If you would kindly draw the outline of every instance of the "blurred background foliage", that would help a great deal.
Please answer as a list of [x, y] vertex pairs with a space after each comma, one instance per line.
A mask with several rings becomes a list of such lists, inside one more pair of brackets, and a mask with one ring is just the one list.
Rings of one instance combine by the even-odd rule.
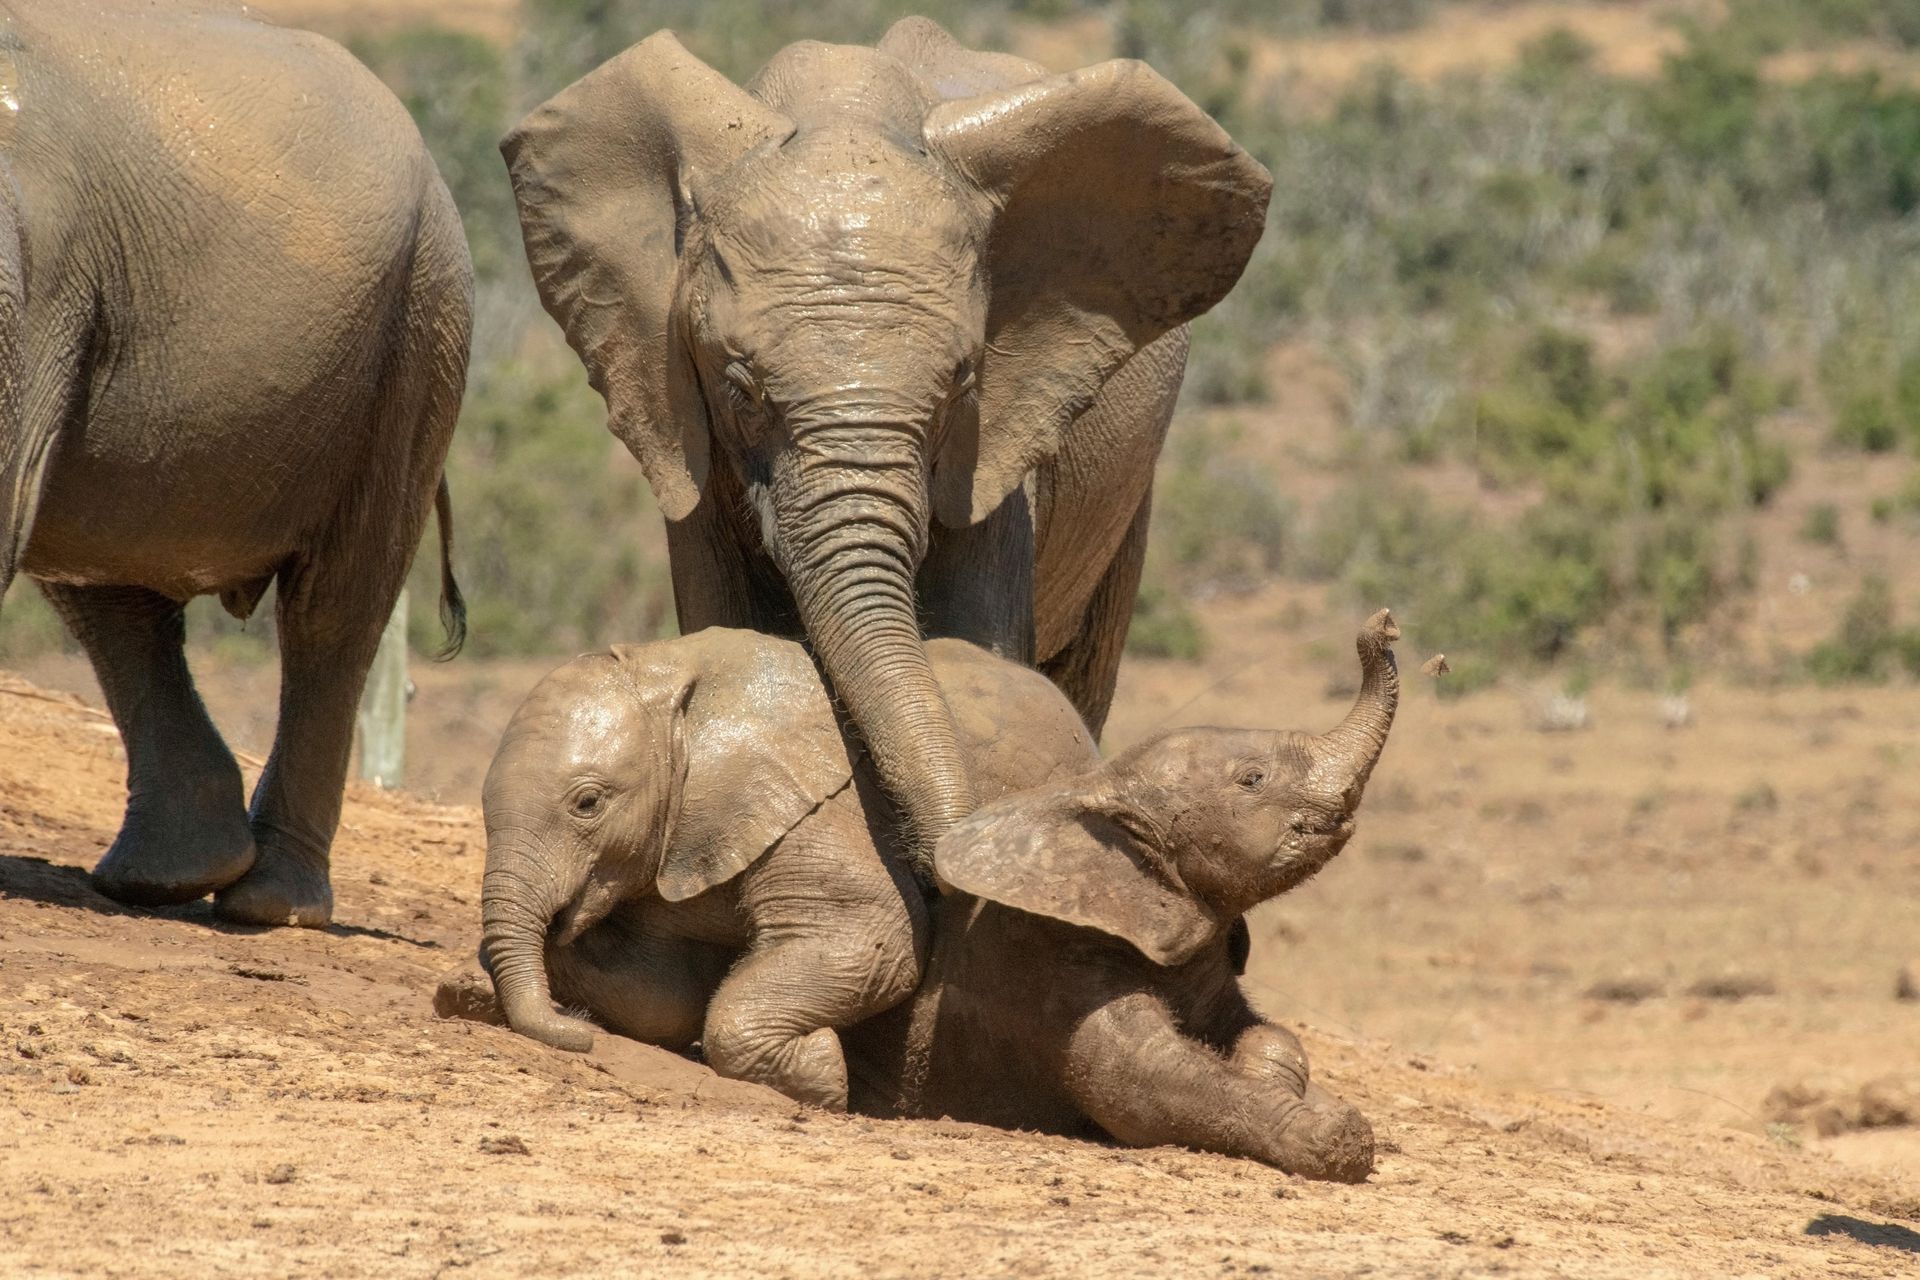
[[[1344, 602], [1389, 601], [1420, 624], [1420, 645], [1452, 653], [1464, 688], [1506, 664], [1620, 665], [1642, 673], [1682, 670], [1707, 655], [1770, 567], [1755, 527], [1811, 457], [1857, 454], [1907, 459], [1898, 482], [1824, 503], [1797, 526], [1801, 542], [1843, 554], [1852, 528], [1920, 534], [1920, 76], [1887, 74], [1870, 59], [1788, 76], [1768, 70], [1782, 54], [1864, 42], [1896, 51], [1920, 44], [1920, 0], [1731, 0], [1676, 19], [1679, 37], [1651, 75], [1615, 74], [1573, 30], [1549, 27], [1499, 70], [1414, 78], [1382, 62], [1328, 93], [1302, 93], [1263, 55], [1300, 37], [1416, 31], [1450, 6], [1439, 0], [991, 0], [524, 0], [511, 44], [425, 24], [356, 39], [353, 47], [411, 109], [464, 214], [478, 276], [477, 334], [468, 402], [451, 460], [460, 572], [474, 611], [473, 654], [554, 653], [663, 633], [674, 625], [660, 523], [639, 473], [603, 429], [603, 409], [532, 294], [496, 140], [522, 111], [629, 44], [663, 26], [737, 80], [796, 37], [871, 42], [898, 16], [925, 12], [974, 45], [1003, 48], [1042, 28], [1099, 56], [1143, 56], [1214, 114], [1277, 178], [1268, 231], [1235, 294], [1198, 324], [1181, 416], [1165, 456], [1133, 646], [1141, 654], [1198, 659], [1207, 645], [1199, 601], [1283, 578], [1326, 584]], [[1858, 594], [1819, 645], [1770, 659], [1766, 679], [1879, 680], [1920, 674], [1920, 604], [1883, 578], [1859, 575]], [[1277, 410], [1276, 351], [1304, 351], [1339, 375], [1332, 430], [1303, 445]], [[61, 643], [38, 600], [16, 590], [0, 623], [0, 653]], [[271, 629], [258, 620], [239, 638], [215, 610], [195, 606], [195, 635], [261, 653]], [[414, 609], [418, 641], [431, 647], [432, 609]], [[1292, 474], [1303, 450], [1314, 455], [1310, 491]], [[415, 571], [416, 592], [436, 590], [428, 556]]]

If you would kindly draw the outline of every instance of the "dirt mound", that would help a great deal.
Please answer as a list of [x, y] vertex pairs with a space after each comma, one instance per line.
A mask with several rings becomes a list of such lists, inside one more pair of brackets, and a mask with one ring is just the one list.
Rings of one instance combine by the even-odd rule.
[[782, 1275], [1113, 1274], [1312, 1272], [1674, 1274], [1910, 1275], [1920, 1240], [1913, 1193], [1753, 1135], [1667, 1124], [1588, 1102], [1501, 1094], [1460, 1073], [1388, 1047], [1305, 1030], [1318, 1075], [1366, 1110], [1383, 1140], [1378, 1175], [1357, 1189], [1303, 1183], [1252, 1163], [1172, 1150], [1134, 1151], [949, 1123], [886, 1122], [809, 1113], [672, 1056], [608, 1039], [588, 1058], [553, 1052], [504, 1031], [431, 1016], [432, 980], [473, 942], [483, 847], [476, 813], [355, 789], [336, 851], [337, 924], [327, 932], [240, 930], [214, 922], [204, 904], [160, 913], [123, 909], [91, 893], [83, 871], [106, 847], [120, 812], [123, 759], [111, 729], [74, 701], [0, 680], [0, 1092], [15, 1119], [0, 1150], [0, 1272], [196, 1275], [237, 1273], [555, 1275], [595, 1272]]

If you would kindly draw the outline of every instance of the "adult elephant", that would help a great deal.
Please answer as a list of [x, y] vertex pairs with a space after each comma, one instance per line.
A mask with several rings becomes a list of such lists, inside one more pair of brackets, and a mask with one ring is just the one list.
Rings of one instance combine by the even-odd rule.
[[952, 722], [921, 645], [923, 634], [961, 637], [1044, 667], [1098, 733], [1108, 708], [1144, 552], [1152, 473], [1184, 369], [1187, 321], [1216, 303], [1237, 279], [1262, 229], [1271, 180], [1212, 120], [1143, 63], [1121, 59], [1057, 77], [1019, 58], [967, 51], [926, 19], [905, 19], [874, 49], [800, 42], [779, 53], [743, 91], [659, 32], [537, 107], [503, 142], [536, 284], [608, 404], [610, 426], [642, 462], [667, 519], [679, 623], [806, 634], [923, 854], [972, 804]]
[[[18, 259], [20, 315], [5, 353], [10, 410], [0, 425], [0, 593], [19, 572], [35, 579], [87, 651], [128, 750], [129, 802], [120, 832], [93, 875], [99, 889], [125, 902], [169, 903], [217, 891], [220, 915], [249, 923], [322, 925], [332, 914], [328, 870], [361, 684], [438, 493], [444, 570], [447, 534], [441, 469], [463, 390], [471, 308], [471, 270], [458, 216], [407, 114], [374, 77], [334, 43], [252, 19], [241, 4], [155, 5], [146, 0], [0, 0], [0, 153], [16, 182]], [[243, 618], [275, 582], [282, 679], [277, 739], [248, 811], [239, 769], [200, 704], [182, 654], [184, 601], [211, 592]], [[449, 622], [459, 631], [457, 589], [443, 576]]]

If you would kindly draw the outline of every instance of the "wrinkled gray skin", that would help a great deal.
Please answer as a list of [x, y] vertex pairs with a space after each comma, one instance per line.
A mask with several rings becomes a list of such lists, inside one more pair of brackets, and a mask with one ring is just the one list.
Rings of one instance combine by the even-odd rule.
[[[743, 631], [712, 628], [675, 640], [584, 656], [551, 673], [529, 696], [508, 726], [484, 786], [488, 855], [484, 882], [482, 959], [493, 983], [471, 967], [448, 976], [435, 1002], [443, 1013], [503, 1014], [513, 1029], [564, 1049], [589, 1048], [592, 1025], [556, 1011], [555, 997], [624, 1035], [681, 1050], [697, 1041], [720, 1074], [765, 1083], [814, 1106], [845, 1108], [848, 1072], [836, 1031], [904, 1000], [918, 983], [926, 949], [926, 908], [901, 855], [889, 806], [839, 728], [816, 667], [799, 644]], [[989, 797], [1077, 773], [1096, 761], [1091, 738], [1073, 709], [1044, 677], [960, 641], [930, 643], [934, 671], [953, 707], [964, 757]]]
[[1144, 553], [1152, 472], [1185, 366], [1186, 322], [1215, 304], [1236, 281], [1262, 229], [1270, 178], [1189, 100], [1143, 64], [1121, 59], [1057, 77], [1019, 58], [968, 51], [923, 18], [899, 22], [876, 49], [801, 42], [782, 51], [742, 90], [691, 56], [666, 32], [638, 44], [537, 108], [504, 141], [535, 282], [609, 406], [609, 425], [643, 463], [666, 516], [680, 627], [740, 626], [808, 640], [906, 821], [922, 873], [933, 842], [978, 799], [921, 640], [924, 634], [967, 638], [1013, 660], [1041, 665], [1098, 734], [1107, 712]]
[[[172, 904], [218, 891], [217, 913], [244, 923], [320, 925], [331, 919], [329, 860], [363, 678], [438, 493], [444, 570], [447, 532], [441, 466], [463, 393], [472, 281], [460, 220], [406, 112], [366, 70], [332, 42], [247, 18], [238, 4], [158, 5], [142, 0], [0, 0], [0, 147], [17, 196], [18, 238], [0, 236], [0, 371], [7, 375], [0, 431], [0, 593], [18, 572], [34, 578], [87, 651], [128, 749], [129, 802], [121, 831], [93, 874], [98, 889], [127, 903]], [[212, 592], [242, 618], [275, 583], [283, 683], [276, 742], [248, 812], [240, 771], [200, 704], [182, 654], [184, 602]], [[447, 614], [458, 632], [458, 595], [445, 576]]]
[[985, 808], [949, 833], [936, 850], [937, 872], [952, 892], [939, 903], [929, 972], [914, 1000], [848, 1033], [856, 1109], [1067, 1132], [1093, 1125], [1129, 1145], [1176, 1144], [1259, 1159], [1301, 1176], [1358, 1182], [1373, 1168], [1372, 1130], [1356, 1110], [1312, 1085], [1298, 1039], [1252, 1011], [1235, 977], [1231, 928], [1252, 906], [1289, 890], [1320, 870], [1347, 842], [1365, 783], [1386, 741], [1399, 687], [1389, 643], [1398, 633], [1384, 611], [1359, 636], [1364, 686], [1348, 719], [1326, 736], [1200, 728], [1166, 732], [1080, 777], [1024, 792]]

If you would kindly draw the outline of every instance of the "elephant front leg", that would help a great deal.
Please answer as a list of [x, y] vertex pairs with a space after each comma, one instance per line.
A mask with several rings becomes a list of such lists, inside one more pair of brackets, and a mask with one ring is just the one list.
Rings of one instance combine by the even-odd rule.
[[143, 906], [188, 902], [238, 881], [255, 862], [255, 845], [247, 823], [241, 772], [197, 695], [183, 654], [183, 607], [177, 602], [141, 588], [84, 588], [41, 583], [44, 594], [86, 650], [125, 744], [128, 758], [128, 804], [118, 836], [93, 872], [93, 886], [113, 899]]
[[1373, 1168], [1373, 1131], [1356, 1109], [1339, 1102], [1319, 1106], [1296, 1095], [1287, 1083], [1250, 1074], [1205, 1045], [1180, 1033], [1166, 1005], [1151, 996], [1135, 993], [1109, 1002], [1085, 1017], [1075, 1029], [1068, 1048], [1066, 1087], [1084, 1112], [1115, 1138], [1131, 1145], [1179, 1145], [1258, 1159], [1299, 1176], [1346, 1182], [1364, 1181]]
[[833, 1111], [848, 1109], [848, 1068], [837, 1030], [888, 1010], [911, 994], [922, 972], [913, 933], [900, 913], [865, 913], [844, 909], [837, 914], [826, 910], [802, 932], [757, 945], [722, 983], [707, 1012], [702, 1045], [707, 1062], [721, 1075], [767, 1085], [800, 1102]]
[[1299, 1038], [1286, 1028], [1263, 1019], [1251, 1006], [1237, 980], [1226, 979], [1190, 1012], [1186, 1023], [1200, 1040], [1223, 1055], [1234, 1070], [1250, 1078], [1276, 1082], [1297, 1097], [1306, 1097], [1311, 1083], [1307, 1057]]

